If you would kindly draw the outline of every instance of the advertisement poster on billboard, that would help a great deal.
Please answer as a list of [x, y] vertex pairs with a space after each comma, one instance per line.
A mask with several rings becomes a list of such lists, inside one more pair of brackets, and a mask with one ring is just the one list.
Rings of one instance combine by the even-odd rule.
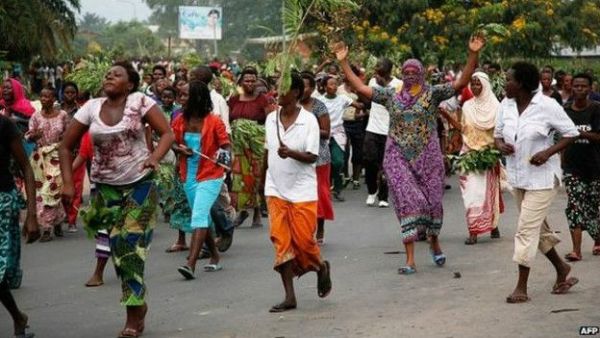
[[220, 40], [222, 39], [222, 11], [221, 7], [209, 7], [187, 6], [179, 6], [179, 37], [182, 39]]

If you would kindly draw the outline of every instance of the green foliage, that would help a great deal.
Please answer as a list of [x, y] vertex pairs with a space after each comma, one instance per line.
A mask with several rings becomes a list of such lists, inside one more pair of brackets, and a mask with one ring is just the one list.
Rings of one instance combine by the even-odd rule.
[[117, 205], [109, 208], [105, 206], [105, 202], [100, 194], [93, 199], [88, 207], [84, 208], [80, 211], [80, 215], [85, 225], [84, 228], [89, 239], [90, 238], [94, 238], [98, 230], [106, 230], [111, 228], [115, 224], [119, 224], [123, 217], [123, 211], [121, 206]]
[[319, 13], [334, 13], [339, 10], [346, 9], [354, 9], [358, 8], [357, 4], [351, 0], [284, 0], [282, 7], [282, 19], [286, 39], [290, 38], [289, 46], [281, 53], [280, 62], [277, 68], [280, 70], [281, 74], [278, 91], [280, 93], [287, 93], [291, 86], [291, 73], [293, 69], [292, 61], [295, 49], [299, 41], [299, 36], [309, 15], [314, 12]]
[[181, 60], [182, 64], [186, 66], [190, 70], [196, 67], [205, 63], [203, 59], [196, 53], [195, 52], [191, 52], [184, 55]]
[[449, 155], [447, 156], [452, 164], [452, 170], [464, 175], [470, 173], [481, 173], [494, 167], [502, 157], [500, 151], [492, 147], [486, 147], [477, 151], [470, 151], [464, 154], [456, 156], [457, 155]]
[[102, 83], [105, 75], [112, 65], [111, 58], [108, 56], [90, 56], [87, 58], [82, 60], [79, 66], [71, 73], [67, 75], [66, 80], [72, 81], [76, 83], [81, 91], [88, 91], [93, 95], [97, 95], [102, 88]]
[[11, 60], [26, 61], [30, 60], [38, 54], [45, 58], [51, 58], [58, 50], [59, 44], [69, 47], [76, 31], [75, 12], [79, 11], [80, 5], [78, 0], [1, 0], [0, 7], [0, 49], [7, 52], [7, 58]]
[[[468, 38], [476, 31], [483, 31], [488, 38], [488, 43], [483, 52], [482, 59], [501, 60], [514, 57], [532, 59], [549, 57], [558, 42], [577, 51], [598, 45], [600, 41], [600, 0], [428, 0], [357, 0], [362, 8], [356, 17], [367, 18], [366, 23], [356, 23], [346, 30], [353, 32], [342, 39], [355, 50], [364, 50], [379, 56], [397, 57], [401, 59], [410, 56], [419, 58], [426, 63], [435, 63], [440, 64], [464, 60]], [[331, 29], [319, 30], [323, 35], [336, 29], [337, 24], [330, 24]]]

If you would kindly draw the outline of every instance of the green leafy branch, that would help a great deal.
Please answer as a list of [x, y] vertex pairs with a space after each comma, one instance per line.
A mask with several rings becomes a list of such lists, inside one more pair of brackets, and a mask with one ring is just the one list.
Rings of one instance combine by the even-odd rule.
[[333, 13], [340, 8], [350, 8], [357, 9], [358, 5], [352, 0], [284, 0], [282, 6], [282, 18], [284, 34], [283, 38], [285, 42], [288, 36], [292, 37], [289, 44], [283, 52], [280, 58], [278, 67], [281, 72], [281, 76], [278, 89], [278, 93], [287, 93], [291, 86], [291, 80], [293, 53], [298, 44], [303, 26], [311, 13], [320, 11], [324, 11]]
[[460, 155], [449, 155], [447, 156], [452, 166], [452, 172], [457, 172], [462, 175], [473, 173], [482, 173], [496, 166], [502, 157], [501, 151], [489, 146], [477, 151], [473, 150]]

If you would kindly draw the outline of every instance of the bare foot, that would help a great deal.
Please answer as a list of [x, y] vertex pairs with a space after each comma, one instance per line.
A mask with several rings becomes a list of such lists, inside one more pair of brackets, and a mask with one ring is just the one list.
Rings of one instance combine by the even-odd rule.
[[103, 285], [103, 279], [101, 276], [93, 275], [85, 284], [86, 287], [97, 287]]
[[571, 271], [571, 267], [569, 264], [563, 263], [563, 267], [557, 271], [557, 277], [556, 281], [555, 286], [565, 282], [568, 276]]

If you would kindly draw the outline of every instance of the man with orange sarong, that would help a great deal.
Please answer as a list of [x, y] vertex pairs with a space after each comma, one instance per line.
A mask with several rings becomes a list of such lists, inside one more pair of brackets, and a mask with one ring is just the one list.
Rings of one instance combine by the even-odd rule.
[[293, 284], [293, 277], [302, 275], [310, 271], [316, 271], [318, 278], [317, 289], [319, 297], [326, 297], [331, 291], [330, 267], [328, 262], [321, 259], [320, 250], [314, 237], [317, 217], [317, 182], [315, 165], [319, 149], [319, 126], [316, 117], [297, 104], [304, 92], [304, 83], [299, 74], [294, 73], [290, 90], [284, 95], [279, 96], [280, 109], [267, 116], [265, 126], [266, 132], [263, 183], [268, 208], [270, 225], [270, 237], [275, 249], [275, 258], [274, 269], [280, 273], [285, 291], [285, 298], [283, 302], [272, 307], [269, 312], [281, 312], [297, 308]]

